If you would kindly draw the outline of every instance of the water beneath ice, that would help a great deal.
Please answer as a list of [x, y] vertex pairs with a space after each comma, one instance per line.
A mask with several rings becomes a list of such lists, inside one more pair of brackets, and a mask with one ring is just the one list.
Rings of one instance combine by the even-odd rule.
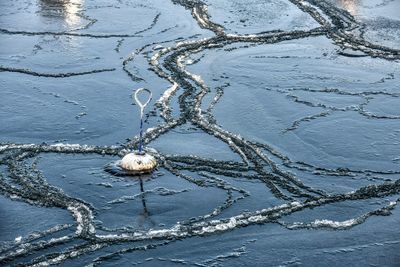
[[[400, 259], [400, 213], [397, 205], [400, 201], [400, 87], [400, 2], [384, 0], [270, 0], [266, 1], [244, 0], [100, 1], [78, 0], [0, 1], [0, 266], [41, 266], [50, 265], [73, 266], [342, 266], [398, 266]], [[137, 177], [112, 175], [106, 168], [137, 147], [139, 126], [138, 107], [132, 103], [132, 91], [140, 86], [152, 89], [153, 98], [146, 113], [144, 141], [146, 151], [158, 159], [158, 168], [153, 174]]]

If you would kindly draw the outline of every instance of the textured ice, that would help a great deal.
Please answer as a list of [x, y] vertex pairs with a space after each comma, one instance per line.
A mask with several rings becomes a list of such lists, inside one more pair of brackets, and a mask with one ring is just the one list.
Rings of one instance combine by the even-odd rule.
[[[337, 262], [351, 266], [397, 266], [400, 240], [398, 227], [400, 215], [397, 207], [400, 189], [398, 109], [399, 49], [397, 1], [281, 0], [261, 1], [195, 1], [183, 0], [161, 1], [41, 1], [36, 2], [4, 1], [0, 4], [0, 82], [2, 89], [0, 100], [0, 213], [0, 265], [46, 266], [59, 264], [67, 266], [128, 265], [161, 266], [183, 264], [198, 266], [286, 266], [291, 265], [330, 266]], [[137, 107], [131, 103], [132, 88], [150, 88], [155, 96], [146, 115], [144, 139], [146, 150], [157, 158], [159, 165], [153, 174], [139, 177], [119, 176], [106, 172], [108, 166], [138, 147], [138, 124]]]

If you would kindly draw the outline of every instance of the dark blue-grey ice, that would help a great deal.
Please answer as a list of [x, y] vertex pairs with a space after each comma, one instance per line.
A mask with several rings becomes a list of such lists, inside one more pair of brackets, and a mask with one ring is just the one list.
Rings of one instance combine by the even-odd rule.
[[[400, 200], [400, 65], [400, 2], [391, 0], [151, 0], [90, 1], [86, 0], [0, 1], [0, 266], [180, 266], [398, 266], [400, 261], [400, 214], [397, 206]], [[141, 87], [152, 89], [153, 97], [144, 116], [144, 150], [157, 158], [158, 166], [154, 172], [137, 178], [106, 169], [139, 146], [137, 107], [131, 101], [132, 91]]]

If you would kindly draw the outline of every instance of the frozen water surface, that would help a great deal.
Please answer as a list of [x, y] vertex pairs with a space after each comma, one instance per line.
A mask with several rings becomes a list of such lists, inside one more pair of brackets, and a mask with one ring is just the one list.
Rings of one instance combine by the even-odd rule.
[[[126, 266], [130, 265], [149, 266], [397, 266], [400, 261], [399, 203], [400, 187], [400, 95], [399, 88], [400, 66], [399, 1], [340, 0], [198, 1], [183, 0], [155, 1], [22, 0], [0, 2], [0, 266]], [[158, 166], [154, 173], [140, 177], [119, 176], [109, 172], [109, 165], [138, 147], [139, 120], [136, 106], [132, 104], [132, 89], [147, 87], [153, 91], [153, 99], [146, 111], [144, 141], [146, 150], [157, 158]]]

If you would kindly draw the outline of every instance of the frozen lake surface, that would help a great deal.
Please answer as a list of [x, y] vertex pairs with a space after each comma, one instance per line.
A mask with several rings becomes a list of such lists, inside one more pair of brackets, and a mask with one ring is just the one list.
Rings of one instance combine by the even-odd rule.
[[[151, 0], [68, 0], [1, 0], [0, 8], [0, 266], [181, 266], [399, 266], [400, 258], [400, 97], [400, 0], [203, 0]], [[153, 98], [146, 112], [145, 149], [158, 159], [157, 171], [141, 178], [116, 176], [106, 171], [105, 167], [138, 147], [139, 116], [137, 106], [132, 104], [132, 90], [145, 86], [153, 91]]]

